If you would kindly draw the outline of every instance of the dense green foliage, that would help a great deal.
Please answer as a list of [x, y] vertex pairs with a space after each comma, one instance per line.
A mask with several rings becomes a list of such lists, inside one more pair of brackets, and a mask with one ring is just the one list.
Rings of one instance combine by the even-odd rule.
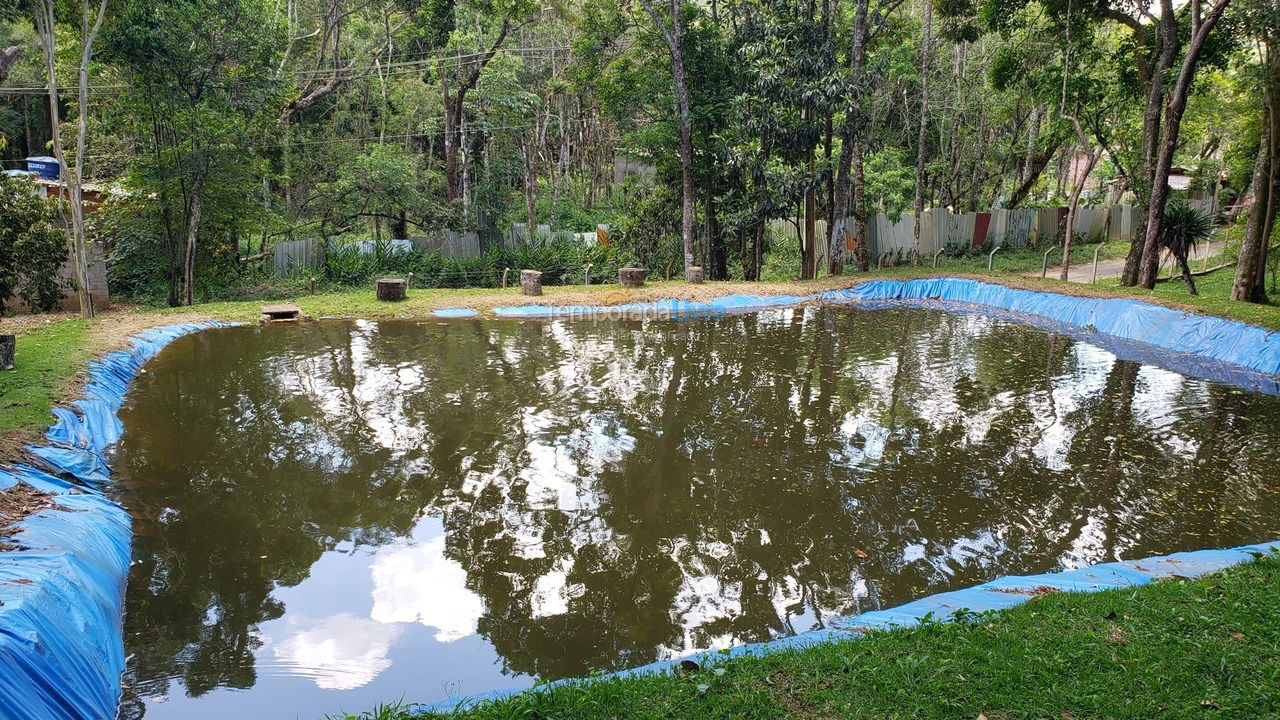
[[56, 202], [40, 199], [33, 184], [20, 179], [0, 177], [0, 315], [6, 301], [16, 297], [25, 305], [35, 310], [51, 310], [64, 294], [58, 270], [67, 256], [65, 239], [56, 224], [60, 220]]
[[[285, 5], [257, 0], [111, 0], [90, 70], [87, 176], [118, 187], [91, 234], [112, 244], [116, 292], [178, 304], [280, 283], [270, 262], [275, 243], [303, 238], [410, 238], [450, 230], [481, 233], [482, 255], [455, 266], [442, 259], [418, 258], [424, 276], [489, 279], [517, 225], [548, 225], [552, 231], [590, 232], [605, 224], [616, 252], [655, 270], [682, 263], [678, 96], [666, 36], [639, 5], [606, 0], [543, 3], [532, 0], [295, 0]], [[1064, 204], [1078, 186], [1083, 206], [1122, 201], [1147, 204], [1163, 146], [1174, 148], [1168, 165], [1192, 179], [1174, 198], [1227, 213], [1241, 228], [1252, 211], [1228, 205], [1257, 195], [1258, 160], [1280, 152], [1268, 113], [1278, 90], [1275, 0], [1239, 0], [1156, 9], [1149, 18], [1124, 3], [1073, 3], [1062, 0], [934, 0], [931, 7], [891, 0], [809, 3], [735, 0], [680, 5], [682, 68], [690, 106], [695, 258], [713, 279], [840, 273], [842, 250], [827, 268], [813, 266], [822, 223], [839, 228], [851, 216], [850, 242], [867, 243], [858, 219], [878, 211], [896, 219], [915, 205], [963, 211]], [[17, 167], [24, 155], [48, 153], [47, 78], [30, 19], [43, 0], [8, 1], [0, 27], [0, 44], [19, 50], [0, 87], [2, 158]], [[60, 85], [71, 88], [81, 25], [75, 6], [57, 4]], [[1162, 110], [1180, 93], [1177, 76], [1188, 67], [1187, 104], [1176, 128]], [[1103, 158], [1090, 177], [1080, 173], [1080, 156], [1097, 149]], [[384, 257], [344, 262], [394, 270]], [[326, 276], [358, 277], [318, 267]]]

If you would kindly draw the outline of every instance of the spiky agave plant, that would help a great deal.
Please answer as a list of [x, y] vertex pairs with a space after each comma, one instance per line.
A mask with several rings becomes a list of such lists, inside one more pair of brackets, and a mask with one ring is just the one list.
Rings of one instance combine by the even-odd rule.
[[1181, 199], [1170, 201], [1165, 210], [1161, 232], [1161, 246], [1169, 251], [1179, 264], [1183, 278], [1191, 295], [1199, 295], [1187, 261], [1189, 256], [1201, 242], [1206, 242], [1213, 236], [1215, 223], [1213, 214], [1193, 207]]

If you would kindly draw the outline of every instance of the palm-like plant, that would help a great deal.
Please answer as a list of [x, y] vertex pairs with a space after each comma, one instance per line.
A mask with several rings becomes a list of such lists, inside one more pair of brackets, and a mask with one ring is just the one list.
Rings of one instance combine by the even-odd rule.
[[1188, 258], [1200, 242], [1208, 241], [1214, 233], [1215, 219], [1213, 214], [1193, 207], [1180, 198], [1169, 202], [1165, 209], [1161, 240], [1162, 247], [1168, 250], [1179, 263], [1183, 278], [1191, 295], [1199, 295], [1188, 264]]

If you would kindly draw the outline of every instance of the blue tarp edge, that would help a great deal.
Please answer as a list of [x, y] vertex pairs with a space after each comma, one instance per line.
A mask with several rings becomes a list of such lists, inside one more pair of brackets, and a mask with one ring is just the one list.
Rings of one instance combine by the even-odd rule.
[[531, 305], [494, 308], [496, 316], [511, 319], [558, 319], [650, 316], [691, 319], [795, 306], [806, 302], [853, 305], [870, 310], [901, 306], [925, 306], [954, 312], [986, 314], [1066, 334], [1102, 347], [1122, 358], [1161, 366], [1179, 372], [1280, 396], [1280, 333], [1226, 319], [1183, 312], [1128, 298], [1093, 298], [1015, 289], [965, 278], [938, 277], [903, 281], [892, 280], [864, 282], [847, 289], [804, 295], [727, 295], [705, 302], [666, 300], [603, 306], [568, 305], [564, 306]]
[[467, 696], [414, 707], [421, 712], [440, 712], [499, 700], [526, 692], [539, 692], [559, 686], [640, 675], [671, 673], [687, 660], [704, 667], [733, 657], [789, 651], [824, 643], [850, 641], [869, 631], [908, 629], [926, 621], [951, 622], [960, 614], [1004, 610], [1025, 602], [1048, 589], [1070, 592], [1096, 592], [1138, 586], [1173, 577], [1195, 578], [1268, 555], [1280, 555], [1280, 538], [1275, 543], [1264, 543], [1225, 549], [1182, 552], [1130, 561], [1110, 562], [1067, 571], [1023, 576], [1005, 576], [973, 587], [931, 595], [897, 607], [828, 620], [826, 627], [764, 642], [739, 645], [725, 649], [700, 652], [586, 679], [566, 679], [545, 684], [529, 690], [505, 690]]
[[0, 466], [0, 490], [21, 482], [54, 495], [55, 506], [23, 518], [8, 543], [17, 547], [0, 553], [0, 707], [0, 717], [13, 720], [114, 719], [121, 695], [120, 678], [125, 666], [122, 631], [124, 593], [131, 557], [131, 522], [127, 511], [102, 493], [110, 472], [103, 454], [124, 430], [117, 416], [129, 384], [145, 363], [175, 338], [228, 323], [209, 322], [182, 324], [150, 329], [131, 337], [129, 350], [114, 351], [90, 363], [83, 397], [70, 408], [54, 409], [55, 423], [46, 434], [47, 445], [28, 448], [44, 467], [23, 463]]

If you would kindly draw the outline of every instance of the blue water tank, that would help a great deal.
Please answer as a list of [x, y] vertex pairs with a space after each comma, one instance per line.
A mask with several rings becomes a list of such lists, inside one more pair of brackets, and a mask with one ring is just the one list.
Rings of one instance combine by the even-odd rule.
[[41, 178], [48, 180], [58, 180], [60, 176], [60, 166], [56, 158], [48, 156], [34, 156], [26, 158], [28, 170], [39, 174]]

